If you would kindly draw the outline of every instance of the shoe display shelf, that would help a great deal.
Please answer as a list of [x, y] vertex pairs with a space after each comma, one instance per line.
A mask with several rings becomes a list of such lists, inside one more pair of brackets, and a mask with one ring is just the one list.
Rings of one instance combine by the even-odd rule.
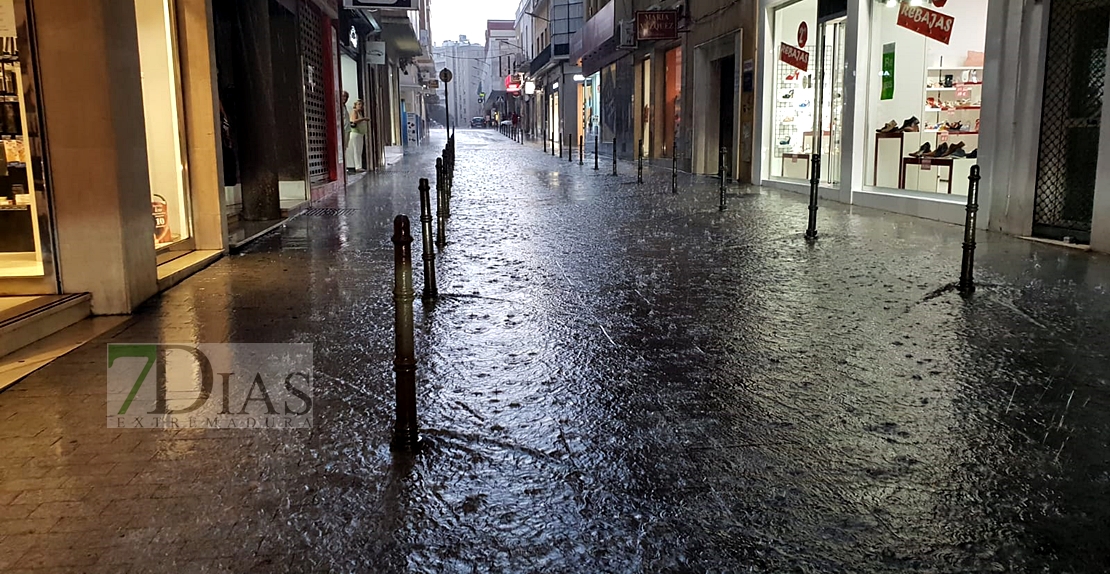
[[[942, 65], [926, 68], [924, 110], [922, 117], [922, 136], [917, 147], [911, 149], [915, 152], [924, 142], [929, 142], [934, 149], [947, 142], [950, 146], [963, 141], [965, 151], [970, 152], [979, 148], [979, 132], [977, 128], [981, 113], [983, 66], [947, 66]], [[902, 188], [957, 195], [967, 195], [966, 183], [972, 167], [978, 160], [948, 156], [939, 158], [906, 158], [902, 163]], [[933, 127], [957, 122], [973, 128], [954, 131]], [[930, 99], [944, 106], [929, 106]]]
[[918, 157], [909, 156], [927, 143], [933, 151], [945, 143], [952, 145], [963, 141], [966, 152], [979, 148], [979, 133], [978, 129], [953, 131], [935, 127], [959, 122], [964, 126], [978, 126], [981, 107], [976, 105], [931, 106], [930, 99], [935, 103], [955, 104], [960, 100], [968, 100], [972, 103], [982, 102], [982, 67], [970, 66], [941, 66], [925, 68], [925, 93], [922, 98], [923, 110], [919, 131], [897, 131], [885, 133], [875, 133], [873, 183], [877, 187], [894, 188], [955, 195], [966, 195], [968, 176], [977, 159], [950, 156], [938, 158]]
[[[773, 135], [775, 146], [775, 157], [782, 158], [784, 162], [788, 160], [787, 154], [802, 154], [806, 145], [803, 132], [812, 130], [813, 122], [813, 102], [814, 92], [811, 75], [779, 60], [776, 70], [775, 130]], [[783, 177], [795, 177], [787, 174], [784, 169]]]

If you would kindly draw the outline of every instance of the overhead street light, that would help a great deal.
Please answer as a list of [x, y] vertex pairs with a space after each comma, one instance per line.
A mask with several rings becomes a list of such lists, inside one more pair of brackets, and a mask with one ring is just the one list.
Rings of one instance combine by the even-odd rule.
[[542, 16], [540, 16], [532, 12], [525, 12], [525, 14], [537, 19], [542, 20], [549, 23], [551, 22], [551, 20]]

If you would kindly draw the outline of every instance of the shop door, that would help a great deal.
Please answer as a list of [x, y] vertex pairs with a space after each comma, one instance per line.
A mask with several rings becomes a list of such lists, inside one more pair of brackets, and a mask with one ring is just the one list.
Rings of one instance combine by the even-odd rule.
[[1107, 60], [1107, 44], [1110, 39], [1110, 0], [1055, 0], [1051, 3], [1037, 177], [1034, 206], [1033, 235], [1088, 244], [1090, 236]]
[[652, 157], [652, 129], [654, 109], [653, 100], [654, 89], [653, 89], [651, 72], [652, 62], [651, 58], [647, 58], [641, 64], [641, 92], [640, 96], [641, 108], [641, 122], [640, 153], [645, 157]]
[[726, 177], [733, 175], [734, 158], [736, 150], [733, 149], [735, 112], [735, 56], [728, 56], [717, 61], [720, 75], [719, 126], [719, 146], [727, 149]]

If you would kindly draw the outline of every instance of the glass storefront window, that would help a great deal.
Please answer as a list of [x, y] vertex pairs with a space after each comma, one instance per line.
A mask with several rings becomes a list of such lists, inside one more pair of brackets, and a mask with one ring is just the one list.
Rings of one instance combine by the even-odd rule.
[[191, 212], [182, 128], [183, 107], [177, 49], [176, 18], [173, 0], [135, 2], [146, 127], [148, 162], [151, 191], [152, 214], [155, 223], [154, 240], [156, 248], [169, 248], [174, 245], [182, 246], [185, 251], [192, 249], [182, 243], [191, 238]]
[[600, 93], [601, 85], [600, 73], [595, 73], [586, 79], [585, 88], [584, 105], [586, 106], [585, 115], [585, 122], [586, 134], [591, 138], [598, 133], [600, 119], [601, 101]]
[[[823, 83], [821, 109], [821, 150], [823, 159], [822, 182], [831, 185], [839, 184], [843, 103], [843, 84], [845, 23], [843, 19], [825, 24], [824, 43], [824, 62], [819, 62], [817, 54], [817, 0], [803, 0], [777, 9], [774, 14], [774, 48], [776, 57], [771, 76], [772, 118], [769, 146], [772, 151], [769, 168], [770, 177], [807, 181], [816, 128], [815, 123], [817, 68], [823, 66]], [[806, 53], [809, 63], [800, 67], [797, 57], [784, 57], [781, 51], [784, 45], [792, 54]]]
[[[978, 157], [980, 109], [983, 81], [983, 58], [986, 30], [987, 0], [965, 0], [919, 6], [877, 3], [872, 6], [872, 38], [866, 123], [864, 181], [867, 187], [953, 195], [966, 195], [968, 176]], [[930, 30], [914, 24], [925, 19], [941, 23]]]
[[679, 130], [682, 76], [682, 50], [680, 46], [667, 51], [665, 69], [666, 76], [665, 85], [665, 107], [663, 115], [664, 141], [664, 157], [672, 157], [675, 141], [675, 137]]
[[[45, 192], [40, 165], [32, 159], [30, 145], [35, 145], [36, 138], [29, 137], [27, 82], [32, 80], [28, 68], [27, 38], [20, 36], [26, 33], [25, 17], [20, 19], [23, 23], [17, 25], [16, 4], [11, 0], [0, 0], [0, 137], [3, 143], [4, 161], [0, 170], [0, 277], [41, 277], [47, 274], [44, 259], [44, 246], [48, 246], [46, 225], [49, 219], [45, 204]], [[20, 13], [25, 15], [25, 6], [20, 5]]]

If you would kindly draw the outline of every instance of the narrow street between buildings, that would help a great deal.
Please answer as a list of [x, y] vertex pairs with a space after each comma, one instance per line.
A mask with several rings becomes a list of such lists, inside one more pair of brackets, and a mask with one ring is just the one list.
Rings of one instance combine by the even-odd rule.
[[[682, 174], [672, 195], [670, 171], [650, 166], [639, 186], [632, 163], [620, 163], [620, 175], [543, 154], [538, 142], [520, 145], [492, 130], [458, 130], [458, 167], [445, 248], [437, 257], [440, 301], [416, 305], [419, 417], [429, 448], [414, 458], [389, 452], [394, 413], [392, 219], [403, 213], [419, 224], [418, 178], [434, 178], [434, 159], [445, 138], [442, 129], [393, 168], [363, 181], [151, 301], [121, 327], [65, 356], [0, 394], [0, 572], [68, 572], [528, 572], [725, 571], [802, 572], [1100, 572], [1110, 560], [1108, 335], [1110, 258], [981, 231], [977, 255], [980, 289], [968, 299], [944, 288], [959, 277], [961, 227], [829, 202], [821, 204], [818, 242], [805, 242], [805, 196], [733, 185], [727, 211], [719, 211], [716, 180]], [[120, 429], [105, 425], [106, 343], [311, 343], [314, 347], [313, 428], [296, 430]]]

